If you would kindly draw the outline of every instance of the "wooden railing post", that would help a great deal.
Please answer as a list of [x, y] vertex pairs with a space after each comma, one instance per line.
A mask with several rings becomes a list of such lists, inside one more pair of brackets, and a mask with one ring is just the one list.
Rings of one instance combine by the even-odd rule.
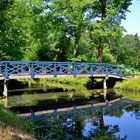
[[56, 64], [54, 64], [53, 71], [53, 76], [56, 77], [57, 77], [57, 73]]
[[134, 78], [135, 77], [134, 70], [133, 68], [132, 70], [132, 77]]
[[105, 65], [106, 76], [108, 77], [109, 73], [108, 72], [108, 64]]
[[92, 78], [94, 74], [93, 65], [90, 65], [90, 74]]
[[35, 75], [34, 71], [34, 68], [33, 63], [31, 63], [30, 70], [31, 79], [32, 77], [33, 79]]
[[73, 74], [75, 78], [77, 75], [77, 68], [76, 63], [73, 63]]
[[76, 67], [74, 62], [73, 65], [73, 74], [75, 78], [77, 74], [76, 73]]
[[5, 79], [9, 79], [9, 75], [8, 64], [6, 61], [4, 67], [5, 67], [4, 70], [4, 77]]
[[120, 75], [119, 75], [121, 79], [123, 76], [122, 69], [124, 68], [120, 67], [119, 66], [120, 71]]

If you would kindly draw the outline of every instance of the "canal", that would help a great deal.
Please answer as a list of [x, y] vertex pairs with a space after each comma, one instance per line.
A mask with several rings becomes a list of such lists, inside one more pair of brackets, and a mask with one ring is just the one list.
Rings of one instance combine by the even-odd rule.
[[86, 88], [81, 88], [81, 90], [72, 90], [63, 92], [59, 89], [50, 88], [42, 87], [44, 88], [35, 87], [30, 88], [26, 88], [13, 90], [9, 91], [11, 96], [6, 99], [2, 99], [2, 104], [7, 108], [22, 117], [31, 121], [33, 130], [37, 139], [40, 140], [126, 140], [140, 140], [140, 134], [139, 132], [140, 128], [140, 93], [134, 93], [130, 92], [124, 93], [124, 91], [114, 91], [113, 89], [103, 90], [99, 89], [89, 90], [84, 89]]

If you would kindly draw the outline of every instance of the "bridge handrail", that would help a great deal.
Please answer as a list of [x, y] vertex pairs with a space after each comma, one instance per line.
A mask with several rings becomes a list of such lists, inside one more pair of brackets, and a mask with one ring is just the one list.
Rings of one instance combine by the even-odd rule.
[[134, 72], [132, 69], [128, 69], [122, 66], [118, 66], [113, 64], [101, 63], [97, 63], [73, 62], [59, 62], [41, 61], [0, 61], [0, 76], [4, 76], [5, 79], [8, 79], [11, 74], [30, 74], [33, 79], [35, 75], [40, 74], [45, 74], [52, 75], [55, 77], [57, 77], [57, 75], [61, 75], [65, 74], [66, 75], [70, 74], [74, 76], [76, 76], [80, 74], [89, 74], [91, 77], [95, 75], [96, 74], [100, 74], [108, 76], [111, 75], [117, 76], [121, 78], [124, 77], [129, 76], [133, 77], [134, 76]]

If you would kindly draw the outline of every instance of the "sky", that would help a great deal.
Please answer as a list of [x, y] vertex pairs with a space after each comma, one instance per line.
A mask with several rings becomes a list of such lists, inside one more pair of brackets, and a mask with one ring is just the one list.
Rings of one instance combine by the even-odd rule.
[[127, 31], [126, 33], [129, 34], [133, 34], [134, 36], [137, 32], [140, 37], [140, 0], [133, 0], [132, 3], [131, 7], [130, 5], [129, 7], [130, 13], [129, 11], [126, 15], [128, 16], [126, 16], [126, 20], [124, 20], [123, 19], [122, 24]]

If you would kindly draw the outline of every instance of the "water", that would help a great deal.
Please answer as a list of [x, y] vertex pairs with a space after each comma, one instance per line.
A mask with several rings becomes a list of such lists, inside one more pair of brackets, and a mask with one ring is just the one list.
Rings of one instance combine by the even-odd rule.
[[21, 95], [9, 96], [7, 100], [3, 100], [4, 105], [14, 112], [22, 114], [24, 116], [28, 115], [33, 123], [32, 127], [35, 133], [37, 139], [42, 140], [95, 140], [139, 140], [140, 138], [140, 100], [140, 93], [130, 93], [132, 92], [123, 93], [123, 91], [117, 91], [117, 94], [111, 90], [106, 91], [98, 90], [92, 90], [88, 91], [84, 90], [85, 91], [81, 91], [75, 92], [76, 91], [53, 93], [39, 93], [35, 92], [28, 94], [27, 90]]
[[123, 99], [118, 100], [112, 103], [107, 103], [106, 105], [102, 105], [96, 106], [97, 104], [93, 106], [83, 109], [74, 108], [73, 110], [66, 112], [55, 112], [51, 114], [47, 115], [38, 116], [37, 118], [33, 120], [34, 124], [34, 129], [36, 133], [36, 137], [39, 139], [66, 139], [70, 140], [77, 139], [88, 139], [107, 140], [118, 140], [122, 139], [135, 140], [139, 140], [140, 138], [140, 132], [139, 134], [140, 126], [140, 104], [135, 102]]

